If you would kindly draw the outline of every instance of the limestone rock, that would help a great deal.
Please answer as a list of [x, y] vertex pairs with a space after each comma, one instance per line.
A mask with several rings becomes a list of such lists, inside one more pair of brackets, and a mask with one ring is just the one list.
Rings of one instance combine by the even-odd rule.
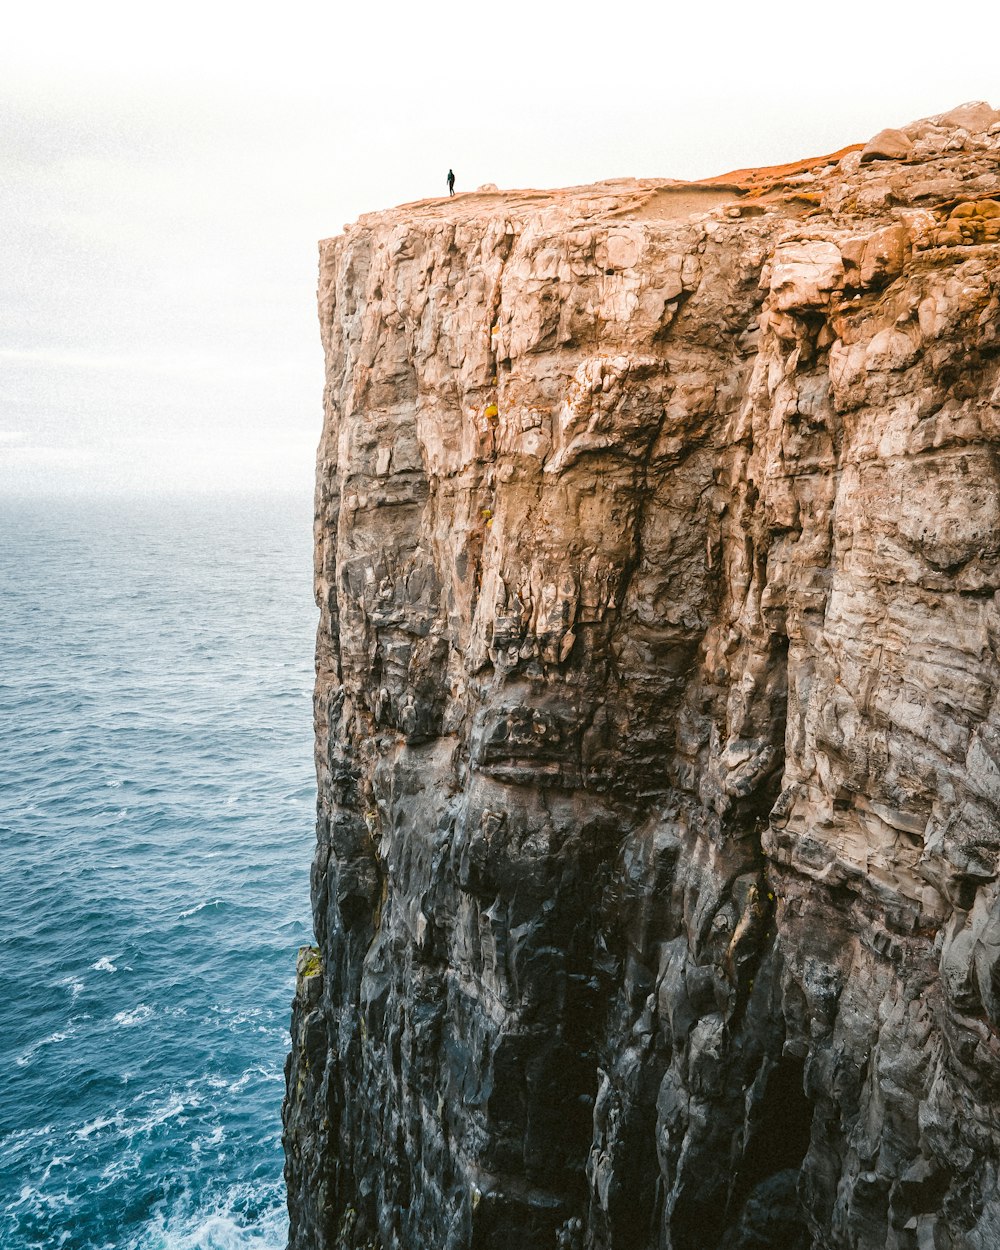
[[912, 144], [906, 133], [901, 130], [888, 128], [878, 132], [865, 146], [861, 155], [861, 162], [883, 159], [905, 159], [911, 152]]
[[939, 125], [951, 128], [960, 128], [973, 133], [989, 131], [992, 126], [1000, 122], [1000, 111], [993, 109], [987, 102], [977, 101], [959, 106], [941, 115], [936, 119]]
[[317, 945], [300, 956], [284, 1119], [292, 1250], [887, 1250], [992, 1250], [1000, 1236], [1000, 257], [996, 140], [979, 105], [910, 127], [914, 154], [897, 166], [845, 154], [698, 184], [623, 180], [560, 192], [503, 192], [432, 201], [365, 217], [322, 246], [319, 297], [327, 376], [316, 502], [318, 840], [312, 883]]
[[771, 268], [770, 288], [773, 307], [782, 310], [816, 308], [828, 306], [834, 293], [844, 287], [844, 267], [840, 249], [832, 242], [814, 240], [812, 241], [781, 244], [776, 248]]

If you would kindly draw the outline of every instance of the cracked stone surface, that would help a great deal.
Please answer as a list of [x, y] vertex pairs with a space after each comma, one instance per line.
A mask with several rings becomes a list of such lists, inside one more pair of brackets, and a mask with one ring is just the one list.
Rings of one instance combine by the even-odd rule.
[[480, 192], [369, 215], [322, 245], [319, 297], [327, 376], [316, 507], [318, 841], [312, 881], [317, 947], [300, 955], [284, 1118], [292, 1250], [808, 1250], [993, 1250], [1000, 1242], [1000, 210], [1000, 113], [979, 103], [881, 135], [837, 156], [695, 184], [628, 180], [555, 192]]

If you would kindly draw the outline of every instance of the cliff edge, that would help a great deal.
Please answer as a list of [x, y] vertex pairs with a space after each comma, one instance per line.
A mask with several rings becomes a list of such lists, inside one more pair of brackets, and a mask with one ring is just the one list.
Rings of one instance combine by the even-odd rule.
[[317, 949], [301, 952], [284, 1120], [292, 1250], [807, 1250], [995, 1250], [1000, 1232], [1000, 113], [978, 103], [878, 136], [863, 148], [774, 170], [747, 170], [710, 182], [620, 181], [556, 192], [481, 192], [366, 216], [321, 248], [320, 310], [328, 373], [316, 506], [318, 844], [312, 877]]

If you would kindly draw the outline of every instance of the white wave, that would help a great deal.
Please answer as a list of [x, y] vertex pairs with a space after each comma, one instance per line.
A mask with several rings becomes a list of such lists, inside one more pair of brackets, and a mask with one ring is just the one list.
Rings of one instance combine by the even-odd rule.
[[3, 1167], [9, 1177], [15, 1175], [18, 1170], [26, 1174], [46, 1152], [51, 1146], [53, 1139], [54, 1125], [46, 1125], [38, 1128], [17, 1130], [0, 1137], [0, 1155], [3, 1161]]
[[[203, 1098], [195, 1092], [184, 1097], [172, 1092], [166, 1100], [154, 1105], [145, 1104], [142, 1095], [126, 1109], [119, 1109], [112, 1115], [99, 1115], [76, 1130], [74, 1136], [79, 1140], [85, 1141], [105, 1130], [112, 1130], [130, 1146], [134, 1138], [145, 1136], [169, 1121], [178, 1120], [183, 1123], [183, 1114], [201, 1105]], [[126, 1151], [120, 1159], [127, 1162], [129, 1157]]]
[[117, 789], [122, 787], [123, 783], [121, 779], [110, 779], [105, 782], [105, 785], [109, 788]]
[[164, 1104], [153, 1108], [147, 1116], [129, 1127], [129, 1135], [140, 1134], [146, 1134], [170, 1120], [182, 1117], [186, 1110], [197, 1108], [203, 1101], [200, 1095], [191, 1094], [185, 1099], [176, 1094], [172, 1094]]
[[57, 983], [61, 986], [65, 986], [70, 990], [72, 999], [75, 1001], [85, 987], [85, 982], [80, 978], [72, 975], [63, 978]]
[[247, 1225], [232, 1208], [232, 1199], [226, 1199], [207, 1209], [164, 1217], [159, 1214], [128, 1246], [128, 1250], [284, 1250], [287, 1239], [287, 1218], [283, 1206], [277, 1204], [251, 1225]]
[[101, 1184], [97, 1185], [97, 1190], [107, 1190], [125, 1178], [139, 1176], [142, 1172], [142, 1157], [137, 1151], [125, 1150], [103, 1168], [101, 1175]]
[[22, 1129], [15, 1130], [0, 1138], [0, 1147], [7, 1148], [33, 1140], [37, 1137], [46, 1137], [54, 1131], [54, 1125], [46, 1125], [38, 1128]]
[[[50, 1227], [54, 1221], [64, 1222], [67, 1213], [73, 1210], [76, 1200], [65, 1190], [52, 1190], [48, 1191], [29, 1185], [21, 1187], [17, 1198], [7, 1210], [11, 1212], [21, 1208], [32, 1217], [32, 1221], [41, 1220]], [[59, 1235], [58, 1239], [50, 1241], [53, 1250], [64, 1245], [71, 1235], [67, 1229]]]
[[15, 1058], [16, 1065], [20, 1067], [29, 1066], [37, 1052], [43, 1047], [56, 1044], [66, 1040], [74, 1030], [70, 1028], [70, 1032], [56, 1032], [33, 1043], [19, 1056]]
[[72, 1162], [72, 1156], [66, 1155], [55, 1155], [48, 1163], [37, 1183], [39, 1189], [42, 1190], [47, 1186], [51, 1175], [54, 1169], [58, 1170], [63, 1167], [68, 1163]]
[[154, 1013], [153, 1008], [145, 1004], [141, 1004], [129, 1011], [123, 1011], [116, 1014], [113, 1018], [113, 1023], [119, 1027], [128, 1028], [137, 1026], [152, 1017]]
[[110, 1127], [120, 1128], [124, 1122], [123, 1113], [119, 1111], [112, 1116], [99, 1116], [86, 1124], [76, 1131], [75, 1137], [80, 1140], [87, 1140], [96, 1133]]
[[231, 1093], [241, 1093], [253, 1082], [260, 1081], [271, 1082], [284, 1081], [283, 1071], [279, 1068], [260, 1065], [252, 1065], [231, 1082], [217, 1076], [209, 1077], [206, 1083], [213, 1089], [225, 1089]]
[[190, 918], [206, 908], [218, 905], [224, 901], [220, 897], [204, 901], [178, 914], [180, 919]]
[[108, 956], [103, 956], [91, 966], [93, 970], [102, 971], [113, 973], [117, 971], [117, 967]]
[[213, 1151], [213, 1157], [217, 1157], [214, 1152], [219, 1145], [223, 1142], [225, 1134], [223, 1127], [221, 1125], [217, 1125], [209, 1137], [196, 1139], [191, 1144], [191, 1150], [193, 1155], [197, 1157], [202, 1154], [203, 1149]]

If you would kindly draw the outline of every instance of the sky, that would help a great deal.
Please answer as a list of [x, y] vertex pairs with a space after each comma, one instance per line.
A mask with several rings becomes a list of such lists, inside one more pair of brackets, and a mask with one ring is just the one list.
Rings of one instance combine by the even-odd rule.
[[315, 310], [316, 240], [338, 233], [360, 213], [443, 193], [446, 169], [454, 167], [459, 191], [492, 181], [502, 188], [564, 186], [623, 176], [693, 178], [824, 153], [968, 100], [1000, 101], [996, 5], [968, 0], [946, 51], [915, 7], [848, 1], [835, 7], [767, 0], [749, 4], [564, 4], [528, 2], [264, 4], [179, 0], [171, 5], [42, 0], [6, 13], [0, 53], [0, 494], [146, 494], [240, 490], [311, 491], [324, 381]]

